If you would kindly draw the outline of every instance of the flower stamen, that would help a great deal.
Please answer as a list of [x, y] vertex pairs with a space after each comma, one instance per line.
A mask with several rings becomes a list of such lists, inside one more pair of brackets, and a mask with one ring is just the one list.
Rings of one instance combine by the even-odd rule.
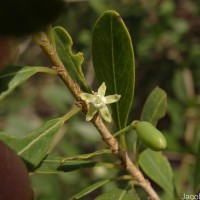
[[86, 120], [88, 121], [92, 119], [97, 112], [100, 111], [100, 113], [103, 119], [108, 122], [111, 122], [112, 118], [111, 119], [111, 115], [106, 105], [108, 104], [117, 102], [120, 99], [121, 95], [116, 95], [118, 94], [112, 95], [110, 95], [105, 97], [106, 87], [105, 83], [103, 82], [101, 86], [99, 87], [98, 92], [93, 92], [93, 94], [83, 93], [80, 94], [81, 99], [85, 101], [88, 104], [89, 108], [88, 112], [86, 116]]

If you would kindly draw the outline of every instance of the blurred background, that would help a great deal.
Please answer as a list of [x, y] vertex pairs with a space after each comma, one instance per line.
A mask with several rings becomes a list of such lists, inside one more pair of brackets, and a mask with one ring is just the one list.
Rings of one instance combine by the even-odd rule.
[[[198, 152], [200, 137], [200, 17], [200, 1], [189, 0], [87, 0], [68, 0], [66, 11], [52, 24], [62, 26], [70, 33], [74, 43], [73, 48], [74, 52], [83, 52], [85, 60], [83, 65], [83, 69], [88, 82], [94, 89], [98, 86], [96, 82], [92, 66], [91, 51], [92, 30], [95, 22], [105, 10], [112, 9], [120, 13], [130, 33], [135, 53], [136, 71], [136, 82], [134, 103], [131, 112], [129, 122], [135, 119], [139, 119], [144, 102], [150, 92], [157, 86], [165, 90], [168, 96], [168, 110], [166, 115], [158, 124], [158, 128], [163, 131], [168, 142], [168, 147], [164, 153], [169, 160], [175, 173], [175, 181], [179, 192], [190, 192], [192, 188], [192, 177], [196, 156]], [[0, 129], [12, 134], [23, 135], [39, 127], [47, 120], [64, 115], [74, 103], [73, 98], [62, 82], [56, 76], [41, 74], [37, 74], [21, 86], [0, 104]], [[48, 175], [36, 174], [31, 176], [33, 187], [37, 200], [62, 200], [68, 198], [93, 182], [107, 177], [112, 178], [119, 172], [100, 167], [92, 169], [86, 169], [62, 174]], [[52, 148], [53, 153], [65, 156], [69, 156], [88, 153], [105, 147], [96, 130], [90, 123], [86, 123], [83, 115], [79, 114], [68, 122], [59, 133]], [[41, 50], [32, 42], [30, 37], [26, 37], [19, 40], [19, 53], [17, 64], [28, 66], [52, 66]], [[116, 185], [112, 182], [82, 199], [91, 199]], [[109, 158], [104, 157], [104, 162]]]

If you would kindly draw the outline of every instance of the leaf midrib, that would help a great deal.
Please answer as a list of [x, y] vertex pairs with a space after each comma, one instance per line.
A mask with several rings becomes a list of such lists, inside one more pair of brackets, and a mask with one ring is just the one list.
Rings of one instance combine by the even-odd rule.
[[[163, 95], [159, 102], [157, 104], [156, 109], [155, 107], [154, 111], [152, 115], [151, 122], [155, 121], [154, 120], [155, 115], [156, 116], [157, 111], [158, 111], [160, 106], [163, 101], [164, 98], [165, 100], [165, 96]], [[160, 119], [163, 115], [163, 112], [162, 115], [159, 116]]]
[[45, 130], [45, 132], [38, 137], [37, 137], [33, 140], [32, 141], [32, 142], [28, 144], [25, 148], [21, 149], [21, 151], [17, 153], [19, 154], [17, 155], [20, 155], [26, 151], [28, 149], [34, 144], [41, 138], [44, 136], [50, 131], [54, 128], [60, 123], [61, 123], [63, 122], [59, 121], [58, 122], [49, 128], [50, 129]]
[[124, 191], [126, 190], [122, 191], [122, 193], [119, 198], [119, 200], [122, 200], [123, 196], [124, 196], [126, 191]]
[[[111, 53], [112, 57], [112, 68], [113, 78], [113, 82], [115, 93], [116, 95], [117, 93], [116, 83], [115, 68], [115, 63], [114, 56], [115, 58], [114, 53], [114, 47], [113, 43], [114, 45], [113, 38], [113, 15], [111, 15], [111, 28], [110, 26], [111, 30], [111, 51], [112, 55]], [[121, 128], [121, 123], [119, 113], [119, 107], [118, 102], [116, 102], [116, 106], [117, 114], [116, 112], [117, 116], [117, 119], [119, 127], [120, 130]]]
[[[165, 176], [161, 173], [160, 174], [160, 170], [157, 170], [157, 173], [159, 173], [159, 177], [162, 177], [166, 184], [167, 186], [168, 184], [168, 190], [169, 188], [171, 193], [173, 191], [170, 189], [172, 189], [170, 184], [168, 182], [166, 178], [165, 180]], [[157, 168], [157, 164], [156, 166], [154, 162], [153, 163], [151, 158], [150, 160], [150, 156], [147, 156], [148, 160], [150, 161], [152, 166], [154, 166], [155, 170]], [[162, 188], [165, 190], [165, 187]]]
[[[29, 69], [25, 69], [23, 68], [16, 72], [10, 73], [3, 75], [0, 76], [0, 79], [8, 77], [13, 75], [26, 73], [30, 71], [34, 71], [37, 72], [38, 71], [37, 68], [35, 67], [27, 67]], [[35, 68], [36, 68], [37, 69], [33, 69]]]

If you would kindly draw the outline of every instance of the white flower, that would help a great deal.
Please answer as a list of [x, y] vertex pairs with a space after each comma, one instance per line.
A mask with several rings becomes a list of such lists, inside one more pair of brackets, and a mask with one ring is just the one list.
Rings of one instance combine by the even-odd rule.
[[93, 118], [95, 114], [99, 111], [103, 119], [108, 122], [111, 122], [112, 118], [111, 119], [111, 115], [106, 105], [109, 104], [117, 102], [120, 99], [121, 95], [114, 94], [114, 95], [105, 96], [106, 88], [106, 86], [104, 82], [103, 82], [101, 86], [99, 88], [97, 92], [93, 92], [93, 94], [85, 93], [81, 93], [80, 96], [82, 100], [87, 101], [85, 102], [89, 105], [89, 109], [88, 112], [86, 116], [86, 120], [89, 121]]

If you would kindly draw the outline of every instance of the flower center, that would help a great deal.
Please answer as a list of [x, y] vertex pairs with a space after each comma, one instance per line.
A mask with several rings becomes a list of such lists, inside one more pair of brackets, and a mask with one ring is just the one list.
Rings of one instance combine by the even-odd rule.
[[99, 108], [103, 106], [105, 106], [106, 102], [106, 98], [103, 96], [98, 94], [94, 94], [93, 101], [90, 103], [92, 103], [94, 107]]

